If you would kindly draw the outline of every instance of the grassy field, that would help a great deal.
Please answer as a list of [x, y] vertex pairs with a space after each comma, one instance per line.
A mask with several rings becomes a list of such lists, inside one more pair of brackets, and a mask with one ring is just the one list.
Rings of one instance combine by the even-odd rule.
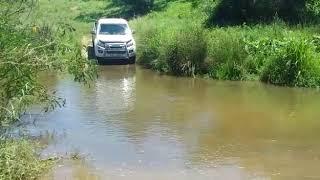
[[86, 1], [76, 0], [54, 0], [56, 1], [48, 0], [42, 0], [38, 2], [38, 6], [35, 10], [33, 14], [35, 18], [31, 18], [38, 23], [41, 23], [49, 25], [68, 24], [74, 28], [79, 36], [80, 37], [89, 34], [92, 23], [95, 19], [103, 15], [107, 6], [107, 1], [95, 0]]

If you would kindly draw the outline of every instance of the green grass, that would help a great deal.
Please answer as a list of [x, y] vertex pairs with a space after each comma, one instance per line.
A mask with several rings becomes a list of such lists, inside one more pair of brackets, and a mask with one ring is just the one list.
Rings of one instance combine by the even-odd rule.
[[[164, 9], [160, 8], [143, 17], [139, 17], [130, 21], [131, 25], [135, 29], [138, 51], [138, 63], [148, 68], [179, 76], [187, 76], [206, 75], [214, 79], [229, 80], [258, 80], [268, 83], [286, 86], [320, 87], [320, 25], [299, 25], [290, 26], [280, 21], [265, 25], [241, 25], [237, 26], [204, 28], [208, 16], [202, 11], [214, 8], [215, 3], [211, 0], [196, 7], [189, 1], [178, 1], [170, 2], [168, 7]], [[95, 0], [41, 0], [30, 16], [23, 15], [19, 16], [25, 22], [35, 28], [37, 32], [31, 32], [32, 28], [27, 25], [25, 31], [12, 31], [11, 25], [5, 24], [1, 15], [0, 27], [1, 33], [11, 33], [15, 36], [1, 36], [0, 51], [1, 61], [10, 62], [1, 64], [0, 71], [2, 76], [1, 83], [0, 93], [8, 96], [1, 96], [0, 122], [9, 125], [13, 121], [19, 119], [19, 115], [30, 105], [36, 102], [45, 102], [52, 103], [55, 99], [50, 98], [45, 89], [36, 82], [38, 73], [46, 70], [69, 71], [79, 81], [91, 78], [92, 70], [85, 59], [80, 56], [81, 45], [86, 45], [92, 25], [93, 21], [102, 16], [111, 17], [117, 17], [124, 9], [112, 6], [111, 1]], [[10, 180], [23, 179], [37, 179], [51, 167], [53, 161], [41, 160], [37, 152], [38, 146], [32, 142], [25, 140], [2, 140], [0, 142], [0, 179]], [[67, 37], [61, 36], [57, 39], [57, 34], [53, 34], [51, 39], [43, 38], [49, 31], [58, 27], [62, 27], [70, 31], [76, 31]], [[42, 48], [38, 45], [49, 43], [51, 48]], [[1, 7], [11, 7], [11, 3], [4, 3]], [[29, 46], [38, 48], [29, 50]], [[319, 12], [319, 7], [314, 10]], [[62, 64], [68, 68], [62, 68]], [[79, 158], [75, 154], [73, 158]]]
[[49, 160], [42, 160], [39, 158], [39, 154], [37, 154], [38, 145], [32, 142], [24, 140], [5, 140], [1, 139], [0, 142], [0, 180], [17, 180], [26, 179], [30, 180], [37, 179], [42, 175], [48, 171], [53, 164], [53, 161]]
[[278, 46], [282, 46], [277, 50], [275, 50], [274, 54], [270, 56], [268, 60], [265, 65], [260, 77], [262, 81], [267, 82], [278, 85], [300, 86], [311, 87], [318, 87], [320, 83], [320, 55], [317, 51], [316, 46], [312, 41], [294, 37], [287, 39]]
[[[291, 79], [287, 79], [281, 83], [266, 78], [266, 73], [276, 73], [282, 70], [270, 72], [270, 64], [279, 64], [271, 61], [280, 61], [272, 45], [279, 43], [287, 43], [288, 39], [293, 36], [298, 41], [313, 41], [313, 36], [318, 35], [320, 27], [316, 25], [287, 25], [283, 22], [277, 20], [273, 23], [264, 25], [244, 25], [224, 27], [217, 27], [205, 28], [206, 20], [208, 20], [207, 12], [213, 10], [217, 2], [212, 2], [208, 0], [196, 7], [191, 3], [184, 1], [172, 1], [166, 8], [159, 11], [154, 11], [147, 15], [133, 19], [130, 22], [136, 33], [138, 52], [138, 63], [144, 66], [158, 71], [181, 76], [206, 75], [214, 79], [229, 80], [260, 80], [265, 82], [279, 85], [312, 87], [320, 85], [315, 79], [319, 79], [317, 73], [310, 74], [302, 81], [298, 83]], [[64, 23], [69, 24], [75, 29], [79, 39], [89, 40], [89, 32], [92, 26], [91, 22], [102, 16], [111, 17], [116, 17], [124, 11], [112, 5], [111, 1], [91, 0], [92, 1], [69, 0], [60, 0], [54, 1], [44, 0], [39, 2], [40, 7], [35, 14], [38, 22], [47, 23], [48, 18], [50, 23], [55, 24]], [[285, 47], [278, 45], [279, 51], [285, 52]], [[314, 67], [318, 65], [311, 60], [315, 58], [309, 58]], [[313, 57], [317, 57], [317, 52], [313, 52]], [[318, 49], [319, 43], [314, 48]]]
[[42, 0], [38, 2], [38, 7], [33, 15], [34, 19], [37, 23], [43, 23], [48, 25], [67, 24], [71, 25], [75, 29], [78, 34], [80, 40], [84, 35], [88, 35], [92, 27], [94, 20], [102, 16], [106, 13], [105, 9], [109, 3], [108, 1], [94, 0], [87, 0], [89, 1], [81, 0]]
[[132, 27], [137, 30], [136, 41], [137, 39], [138, 57], [139, 63], [147, 67], [163, 72], [170, 73], [176, 75], [193, 75], [202, 71], [202, 65], [205, 59], [207, 51], [206, 41], [204, 39], [205, 35], [204, 30], [201, 26], [202, 19], [198, 19], [196, 14], [201, 13], [198, 11], [193, 11], [192, 5], [189, 3], [172, 3], [175, 5], [163, 12], [156, 12], [141, 18], [134, 19], [131, 23]]
[[320, 83], [319, 78], [320, 74], [319, 67], [319, 38], [314, 38], [319, 36], [319, 31], [320, 27], [317, 25], [288, 25], [280, 20], [276, 20], [272, 23], [268, 24], [245, 25], [207, 28], [205, 26], [206, 14], [202, 13], [202, 7], [195, 8], [191, 3], [181, 2], [175, 2], [170, 4], [166, 10], [161, 12], [155, 12], [143, 17], [131, 21], [132, 26], [137, 30], [136, 36], [138, 44], [138, 62], [144, 66], [158, 71], [182, 76], [205, 75], [215, 79], [228, 80], [259, 80], [268, 83], [284, 86], [315, 87], [319, 87]]
[[[60, 105], [60, 99], [46, 89], [38, 80], [40, 74], [44, 72], [52, 72], [61, 73], [68, 72], [73, 75], [75, 80], [86, 83], [95, 78], [95, 65], [82, 56], [82, 45], [80, 41], [86, 33], [90, 31], [90, 23], [78, 19], [80, 11], [84, 11], [91, 6], [93, 12], [101, 1], [96, 1], [90, 6], [88, 1], [53, 1], [45, 0], [39, 1], [39, 7], [30, 6], [35, 1], [0, 1], [0, 8], [0, 88], [0, 129], [10, 126], [17, 121], [21, 121], [21, 116], [31, 105], [40, 104], [44, 106], [44, 111], [51, 110]], [[52, 161], [41, 159], [38, 153], [39, 147], [33, 142], [21, 139], [6, 139], [0, 138], [0, 179], [6, 180], [37, 179], [51, 167]]]

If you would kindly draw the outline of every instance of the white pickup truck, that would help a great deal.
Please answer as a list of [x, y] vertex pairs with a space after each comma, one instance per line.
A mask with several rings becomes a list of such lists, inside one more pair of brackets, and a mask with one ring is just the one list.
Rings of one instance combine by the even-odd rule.
[[99, 62], [111, 60], [120, 60], [118, 61], [125, 60], [131, 64], [135, 63], [136, 55], [136, 45], [135, 41], [133, 37], [133, 33], [129, 26], [127, 21], [123, 19], [109, 18], [101, 18], [95, 22], [94, 26], [91, 32], [92, 36], [92, 40], [94, 51], [95, 56]]

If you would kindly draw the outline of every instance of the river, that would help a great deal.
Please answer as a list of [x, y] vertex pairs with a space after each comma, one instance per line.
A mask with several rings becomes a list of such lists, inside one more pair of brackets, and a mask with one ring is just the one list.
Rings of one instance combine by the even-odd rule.
[[192, 180], [201, 179], [320, 179], [320, 110], [320, 94], [318, 90], [279, 87], [253, 82], [239, 82], [219, 81], [196, 78], [181, 78], [163, 75], [132, 65], [128, 66], [99, 66], [99, 78], [89, 87], [73, 82], [72, 78], [66, 77], [46, 76], [47, 87], [57, 90], [58, 95], [67, 99], [66, 105], [40, 118], [25, 128], [34, 136], [40, 136], [47, 140], [49, 145], [42, 153], [43, 155], [64, 154], [71, 152], [77, 152], [85, 157], [85, 162], [72, 162], [59, 164], [45, 179], [78, 179], [82, 180], [101, 179], [150, 179], [154, 180], [159, 179]]

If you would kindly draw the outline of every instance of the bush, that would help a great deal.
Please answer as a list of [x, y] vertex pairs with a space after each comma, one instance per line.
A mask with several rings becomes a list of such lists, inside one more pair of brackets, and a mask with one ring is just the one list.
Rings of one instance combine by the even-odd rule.
[[207, 45], [206, 40], [204, 36], [204, 31], [199, 27], [192, 27], [194, 26], [186, 27], [181, 30], [174, 33], [173, 37], [170, 42], [166, 43], [166, 47], [164, 49], [162, 56], [168, 64], [169, 68], [169, 71], [175, 75], [189, 76], [194, 75], [201, 72], [201, 68], [203, 64], [206, 57], [207, 51]]
[[177, 75], [193, 75], [202, 71], [202, 67], [206, 54], [207, 47], [204, 35], [204, 29], [202, 28], [200, 23], [202, 19], [194, 15], [199, 12], [193, 12], [191, 3], [174, 3], [164, 12], [159, 13], [155, 12], [145, 17], [136, 19], [130, 23], [135, 27], [140, 29], [136, 35], [138, 54], [138, 63], [161, 72], [171, 73]]
[[32, 25], [25, 22], [21, 22], [20, 17], [32, 10], [34, 1], [32, 0], [20, 0], [18, 1], [5, 1], [1, 2], [0, 11], [0, 32], [5, 35], [0, 37], [0, 126], [8, 125], [14, 121], [19, 120], [21, 114], [31, 105], [38, 103], [47, 104], [51, 107], [58, 105], [58, 99], [50, 96], [45, 87], [38, 83], [38, 76], [40, 72], [51, 71], [59, 72], [66, 71], [74, 75], [75, 80], [86, 82], [94, 78], [95, 67], [85, 58], [81, 54], [81, 46], [73, 36], [74, 29], [68, 25], [64, 23], [55, 28], [44, 25]]
[[311, 20], [312, 15], [315, 15], [317, 4], [312, 1], [314, 0], [219, 0], [217, 5], [209, 12], [208, 25], [217, 24], [222, 25], [237, 24], [241, 24], [245, 22], [253, 23], [260, 22], [271, 22], [275, 17], [279, 17], [283, 20], [294, 23], [298, 22], [302, 22]]
[[285, 39], [279, 46], [276, 51], [274, 55], [270, 56], [262, 72], [261, 77], [262, 81], [278, 85], [296, 86], [307, 87], [320, 87], [320, 54], [316, 50], [316, 46], [310, 41], [305, 39], [299, 38], [291, 38], [289, 39]]
[[112, 2], [108, 8], [108, 12], [111, 8], [116, 8], [116, 10], [113, 14], [111, 13], [110, 15], [118, 17], [120, 16], [126, 18], [131, 18], [137, 16], [144, 15], [152, 11], [156, 10], [160, 10], [167, 6], [167, 4], [171, 1], [176, 1], [174, 0], [111, 0], [111, 2]]
[[138, 53], [137, 55], [138, 63], [148, 68], [152, 68], [152, 61], [158, 59], [159, 55], [159, 50], [160, 44], [159, 40], [160, 40], [158, 29], [156, 27], [147, 25], [141, 22], [139, 22], [139, 23], [144, 26], [140, 26], [140, 30], [137, 35], [137, 45]]
[[39, 156], [36, 152], [36, 145], [28, 141], [24, 140], [5, 140], [1, 139], [0, 142], [0, 179], [16, 180], [27, 179], [33, 180], [38, 179], [40, 175], [44, 174], [52, 164], [50, 160], [39, 160]]
[[122, 6], [126, 11], [126, 13], [125, 14], [129, 17], [133, 17], [136, 13], [137, 15], [141, 14], [144, 14], [148, 12], [153, 8], [154, 4], [154, 0], [112, 0], [113, 4], [117, 6]]
[[245, 70], [244, 72], [243, 65], [245, 60], [247, 56], [245, 49], [245, 45], [242, 40], [243, 37], [242, 32], [237, 29], [231, 29], [224, 28], [220, 29], [215, 29], [211, 31], [208, 36], [208, 62], [207, 60], [208, 66], [209, 76], [216, 79], [233, 80], [243, 80], [245, 75]]
[[145, 27], [143, 30], [143, 36], [139, 36], [137, 40], [138, 42], [138, 63], [148, 68], [152, 68], [161, 72], [171, 73], [175, 75], [184, 76], [189, 76], [194, 75], [201, 72], [203, 63], [206, 57], [207, 49], [206, 41], [204, 37], [204, 30], [199, 27], [191, 25], [192, 26], [185, 26], [174, 29], [165, 30], [158, 27], [156, 28]]
[[[261, 80], [269, 83], [281, 85], [313, 87], [319, 85], [318, 70], [319, 66], [317, 62], [318, 54], [320, 47], [320, 38], [313, 35], [318, 33], [318, 26], [308, 26], [307, 28], [302, 25], [293, 25], [289, 26], [283, 21], [279, 19], [268, 25], [255, 25], [249, 26], [245, 25], [228, 27], [220, 27], [208, 29], [204, 28], [201, 23], [206, 17], [197, 11], [191, 11], [193, 6], [187, 3], [173, 3], [165, 12], [153, 12], [145, 17], [136, 19], [132, 23], [134, 27], [139, 28], [137, 35], [138, 55], [138, 63], [158, 71], [169, 73], [180, 76], [190, 76], [198, 74], [206, 74], [214, 79], [231, 80]], [[192, 1], [198, 6], [205, 5], [199, 1]], [[299, 44], [298, 41], [303, 41], [303, 45]], [[207, 3], [212, 2], [212, 0], [206, 0]], [[295, 37], [291, 41], [289, 37]], [[289, 54], [296, 54], [290, 57]]]

